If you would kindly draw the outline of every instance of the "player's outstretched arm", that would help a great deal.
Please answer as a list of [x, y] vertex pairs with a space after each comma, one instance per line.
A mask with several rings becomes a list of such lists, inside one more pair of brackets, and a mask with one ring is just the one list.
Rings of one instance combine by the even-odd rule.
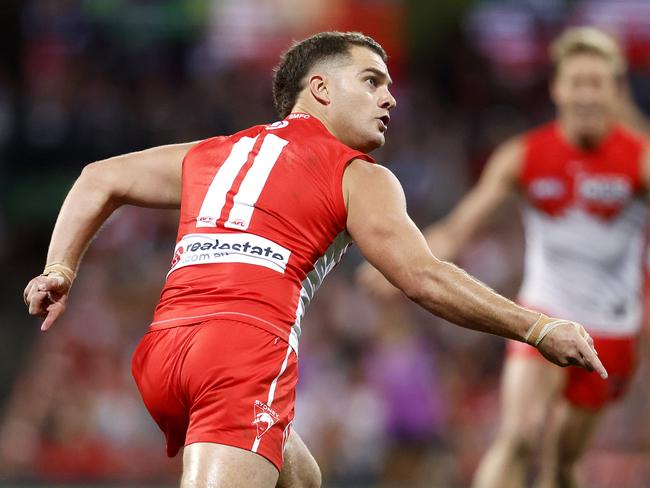
[[86, 166], [68, 194], [62, 206], [53, 231], [49, 247], [46, 266], [42, 274], [31, 280], [24, 291], [24, 299], [30, 314], [45, 317], [40, 330], [47, 330], [65, 310], [68, 294], [84, 251], [99, 228], [118, 207], [125, 204], [159, 208], [175, 208], [180, 205], [182, 160], [196, 142], [163, 146], [111, 158], [90, 164]]
[[[523, 144], [521, 138], [515, 138], [503, 144], [497, 149], [488, 162], [479, 181], [445, 218], [427, 227], [423, 232], [427, 243], [435, 256], [439, 259], [453, 261], [461, 250], [480, 228], [488, 222], [496, 210], [502, 206], [507, 199], [515, 193], [523, 152]], [[387, 298], [396, 292], [395, 288], [388, 284], [375, 269], [367, 263], [363, 263], [357, 273], [358, 281], [374, 294], [380, 297]]]
[[567, 321], [552, 319], [519, 306], [499, 295], [452, 264], [439, 260], [433, 256], [424, 237], [407, 214], [404, 194], [400, 184], [393, 174], [385, 168], [356, 159], [347, 168], [344, 176], [343, 187], [348, 212], [347, 229], [367, 260], [384, 274], [391, 283], [400, 289], [411, 299], [433, 313], [464, 327], [531, 343], [548, 359], [561, 366], [577, 365], [589, 370], [597, 370], [601, 375], [607, 376], [589, 341], [591, 340], [582, 327]]

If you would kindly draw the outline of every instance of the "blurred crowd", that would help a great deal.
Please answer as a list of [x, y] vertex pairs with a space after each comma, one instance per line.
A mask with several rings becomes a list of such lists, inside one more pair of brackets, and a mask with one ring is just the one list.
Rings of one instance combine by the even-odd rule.
[[[156, 145], [200, 139], [275, 120], [270, 93], [270, 71], [281, 50], [293, 39], [326, 28], [363, 30], [387, 46], [398, 102], [384, 148], [373, 155], [396, 173], [406, 190], [410, 213], [421, 226], [445, 214], [475, 180], [492, 148], [507, 137], [553, 117], [546, 90], [545, 44], [568, 22], [606, 22], [626, 43], [632, 62], [631, 87], [642, 109], [650, 98], [650, 29], [642, 1], [616, 1], [627, 16], [606, 14], [606, 2], [523, 1], [445, 2], [370, 0], [292, 2], [279, 0], [171, 0], [163, 2], [56, 0], [20, 1], [1, 22], [5, 39], [14, 34], [13, 54], [0, 65], [0, 255], [3, 272], [0, 302], [0, 482], [118, 481], [175, 483], [180, 461], [165, 458], [163, 437], [145, 412], [130, 374], [130, 355], [149, 322], [170, 261], [178, 216], [176, 212], [123, 207], [110, 219], [86, 254], [65, 316], [49, 334], [38, 334], [38, 321], [27, 317], [19, 297], [25, 284], [43, 266], [49, 234], [62, 199], [82, 167], [92, 160]], [[380, 304], [355, 285], [354, 272], [362, 258], [353, 250], [321, 288], [304, 321], [295, 426], [318, 460], [327, 486], [466, 486], [497, 425], [499, 376], [504, 347], [502, 340], [451, 326], [401, 299]], [[642, 366], [627, 398], [612, 409], [584, 465], [588, 486], [640, 488], [650, 483], [650, 346], [645, 342]], [[464, 252], [458, 264], [502, 293], [515, 296], [521, 275], [523, 238], [516, 214], [504, 213]]]

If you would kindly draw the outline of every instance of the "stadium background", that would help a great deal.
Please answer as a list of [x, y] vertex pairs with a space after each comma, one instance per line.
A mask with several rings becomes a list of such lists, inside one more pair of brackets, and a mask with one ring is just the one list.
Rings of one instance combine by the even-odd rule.
[[[177, 0], [159, 1], [97, 0], [8, 0], [0, 5], [0, 256], [2, 275], [0, 282], [0, 480], [2, 486], [50, 486], [69, 483], [173, 486], [180, 471], [179, 462], [163, 456], [163, 439], [142, 407], [129, 371], [130, 354], [147, 325], [170, 261], [177, 216], [174, 212], [124, 208], [109, 221], [86, 256], [65, 317], [47, 336], [38, 332], [38, 321], [27, 316], [20, 296], [25, 283], [43, 267], [49, 234], [65, 193], [84, 164], [107, 156], [157, 145], [199, 139], [276, 119], [270, 97], [270, 69], [288, 43], [322, 29], [360, 30], [377, 38], [388, 49], [397, 104], [385, 147], [374, 156], [397, 173], [406, 190], [410, 212], [421, 226], [443, 215], [475, 180], [488, 154], [501, 140], [553, 116], [547, 95], [546, 45], [565, 25], [590, 24], [606, 27], [623, 41], [632, 66], [631, 87], [640, 107], [650, 110], [650, 1], [603, 1], [523, 0], [519, 1], [335, 0]], [[353, 251], [324, 285], [305, 320], [295, 426], [319, 461], [327, 487], [465, 487], [496, 428], [502, 340], [449, 326], [401, 300], [380, 305], [354, 286], [353, 273], [361, 258]], [[627, 399], [610, 411], [583, 465], [588, 487], [650, 487], [650, 348], [645, 342], [643, 364]], [[463, 254], [459, 264], [505, 294], [515, 294], [521, 274], [522, 238], [516, 213], [503, 213]]]

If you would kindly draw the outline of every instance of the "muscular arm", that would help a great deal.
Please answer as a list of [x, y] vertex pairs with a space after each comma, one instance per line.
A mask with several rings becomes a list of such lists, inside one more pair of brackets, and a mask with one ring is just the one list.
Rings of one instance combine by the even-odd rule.
[[[423, 236], [407, 214], [404, 194], [399, 183], [392, 173], [383, 167], [355, 159], [347, 168], [344, 177], [344, 192], [348, 212], [347, 229], [367, 260], [384, 274], [389, 281], [404, 292], [408, 297], [434, 314], [464, 327], [519, 340], [523, 340], [527, 332], [540, 315], [517, 305], [494, 292], [452, 264], [437, 259], [431, 252]], [[540, 351], [548, 358], [561, 365], [578, 364], [589, 369], [600, 363], [587, 343], [575, 332], [574, 327], [560, 327], [539, 345]], [[561, 334], [569, 334], [571, 338], [559, 345], [555, 342]]]
[[[515, 190], [522, 160], [523, 146], [521, 139], [517, 138], [507, 142], [498, 148], [490, 159], [478, 183], [467, 194], [447, 217], [429, 226], [423, 231], [427, 244], [437, 258], [453, 261], [464, 246], [489, 219], [493, 214]], [[397, 295], [397, 290], [386, 281], [377, 270], [368, 263], [364, 263], [357, 271], [358, 282], [377, 296], [385, 299]]]
[[183, 144], [163, 146], [119, 156], [90, 164], [86, 166], [68, 194], [58, 216], [51, 239], [47, 259], [47, 263], [58, 262], [76, 270], [82, 255], [94, 235], [104, 222], [120, 205], [127, 204], [157, 208], [176, 208], [180, 205], [181, 185], [181, 169], [184, 156], [196, 142]]
[[48, 269], [54, 272], [47, 277], [39, 276], [30, 281], [24, 293], [25, 300], [31, 314], [46, 317], [41, 329], [46, 331], [65, 309], [69, 289], [83, 254], [96, 232], [111, 214], [123, 204], [160, 208], [175, 208], [180, 205], [182, 160], [196, 142], [182, 144], [163, 146], [106, 159], [86, 166], [68, 194], [62, 206], [53, 231], [47, 257]]
[[488, 162], [479, 182], [475, 185], [452, 211], [449, 215], [439, 222], [426, 228], [424, 234], [429, 246], [437, 257], [444, 260], [454, 260], [459, 252], [476, 233], [490, 218], [493, 214], [515, 191], [523, 154], [523, 143], [519, 137], [505, 143], [497, 149]]

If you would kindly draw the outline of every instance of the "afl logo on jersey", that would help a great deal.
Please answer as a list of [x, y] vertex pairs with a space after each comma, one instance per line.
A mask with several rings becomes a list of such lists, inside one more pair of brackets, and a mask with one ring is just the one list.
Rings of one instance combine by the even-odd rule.
[[278, 121], [273, 123], [266, 126], [266, 130], [274, 130], [283, 128], [288, 126], [289, 122], [285, 120], [281, 121]]
[[616, 175], [594, 175], [581, 178], [577, 181], [577, 189], [580, 196], [586, 201], [607, 204], [623, 203], [628, 200], [632, 193], [631, 185], [627, 178]]

